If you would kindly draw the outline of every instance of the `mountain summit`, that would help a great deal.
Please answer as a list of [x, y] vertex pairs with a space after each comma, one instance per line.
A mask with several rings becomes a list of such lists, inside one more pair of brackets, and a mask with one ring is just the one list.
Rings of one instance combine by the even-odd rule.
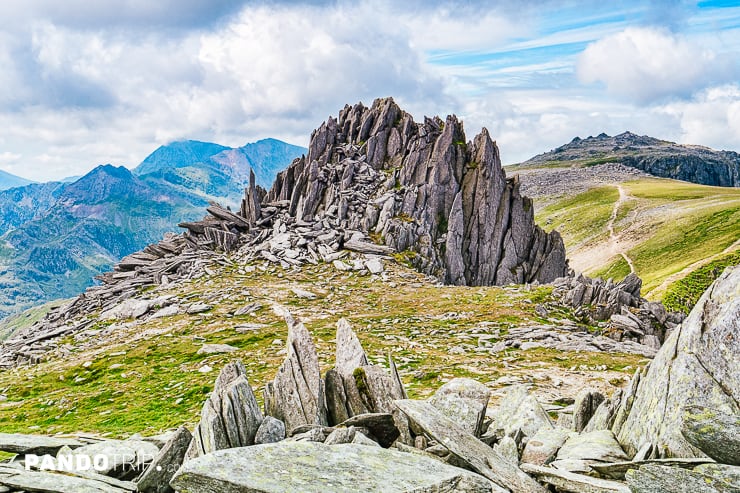
[[604, 133], [583, 139], [576, 137], [570, 142], [551, 151], [536, 156], [524, 162], [520, 166], [551, 164], [571, 162], [583, 166], [607, 163], [618, 163], [641, 170], [656, 176], [675, 179], [713, 186], [740, 187], [740, 154], [730, 151], [718, 151], [706, 147], [693, 145], [683, 145], [646, 136], [640, 136], [628, 131], [615, 136], [610, 136]]

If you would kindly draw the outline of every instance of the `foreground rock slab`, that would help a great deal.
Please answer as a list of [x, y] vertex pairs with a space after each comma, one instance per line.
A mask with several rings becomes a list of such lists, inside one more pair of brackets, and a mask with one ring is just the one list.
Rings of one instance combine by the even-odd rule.
[[530, 464], [523, 464], [522, 469], [526, 472], [533, 475], [542, 481], [552, 485], [562, 491], [577, 493], [631, 493], [631, 489], [624, 484], [619, 482], [606, 480], [559, 470], [553, 468], [538, 466]]
[[423, 401], [407, 400], [400, 400], [395, 402], [396, 406], [418, 427], [469, 465], [473, 469], [498, 485], [516, 493], [542, 493], [546, 491], [543, 487], [496, 451], [461, 428], [431, 404]]
[[444, 492], [460, 492], [477, 493], [506, 491], [494, 487], [484, 478], [471, 472], [443, 464], [436, 460], [419, 455], [354, 444], [345, 444], [329, 446], [314, 442], [283, 442], [217, 451], [185, 463], [171, 482], [172, 488], [184, 493], [224, 493], [229, 492], [280, 493], [290, 491], [306, 493], [405, 492], [423, 493]]
[[48, 472], [30, 472], [19, 470], [17, 474], [0, 474], [0, 484], [15, 490], [34, 492], [53, 493], [128, 493], [132, 490], [119, 488], [106, 483], [85, 478]]
[[58, 450], [65, 446], [72, 448], [77, 448], [84, 444], [75, 439], [17, 434], [0, 433], [0, 451], [18, 454], [28, 454], [43, 455], [48, 454], [55, 455]]
[[638, 470], [629, 470], [626, 475], [627, 483], [633, 493], [682, 493], [686, 492], [697, 493], [735, 493], [740, 490], [740, 485], [727, 482], [700, 472], [651, 464], [643, 466]]

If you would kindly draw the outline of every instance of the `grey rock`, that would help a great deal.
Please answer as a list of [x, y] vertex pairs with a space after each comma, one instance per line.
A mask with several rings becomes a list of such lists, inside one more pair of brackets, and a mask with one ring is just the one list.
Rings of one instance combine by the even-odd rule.
[[519, 456], [518, 447], [516, 441], [512, 437], [508, 436], [504, 436], [499, 442], [494, 445], [493, 449], [501, 455], [505, 459], [511, 463], [515, 465], [519, 465]]
[[711, 459], [691, 458], [671, 458], [669, 459], [655, 459], [597, 464], [591, 464], [591, 468], [600, 475], [607, 478], [620, 480], [624, 480], [626, 475], [627, 471], [640, 468], [641, 466], [648, 465], [670, 466], [674, 468], [695, 469], [699, 466], [707, 465]]
[[577, 396], [575, 400], [573, 416], [574, 423], [574, 428], [576, 432], [580, 432], [584, 430], [599, 406], [604, 401], [604, 397], [600, 392], [589, 389], [583, 389]]
[[629, 460], [629, 458], [624, 452], [610, 430], [598, 430], [596, 431], [579, 434], [572, 434], [566, 441], [559, 450], [557, 456], [557, 461], [583, 461], [587, 466], [592, 463], [619, 462]]
[[449, 418], [456, 422], [460, 427], [477, 437], [481, 435], [487, 407], [491, 393], [487, 386], [468, 378], [456, 378], [441, 386], [428, 401]]
[[590, 432], [595, 430], [610, 429], [612, 428], [616, 415], [618, 409], [622, 400], [622, 389], [617, 389], [614, 393], [611, 398], [603, 400], [596, 409], [592, 417], [582, 431]]
[[682, 423], [681, 432], [688, 442], [710, 457], [722, 463], [740, 466], [740, 414], [731, 414], [700, 406], [692, 406], [684, 409], [684, 418]]
[[402, 400], [394, 402], [405, 415], [418, 427], [466, 463], [475, 471], [484, 476], [500, 487], [508, 489], [516, 493], [544, 493], [545, 489], [524, 473], [515, 465], [509, 462], [497, 452], [461, 428], [430, 404], [423, 401]]
[[201, 455], [226, 448], [252, 445], [257, 431], [263, 419], [262, 414], [251, 387], [246, 378], [246, 371], [241, 361], [235, 361], [224, 366], [216, 380], [213, 390], [208, 399], [204, 404], [201, 413], [201, 419], [194, 433], [194, 437], [190, 449], [186, 455], [188, 460]]
[[9, 475], [0, 474], [0, 484], [11, 488], [16, 491], [23, 491], [47, 493], [127, 493], [133, 490], [119, 488], [103, 482], [85, 478], [50, 472], [35, 471], [35, 472], [18, 471], [18, 473]]
[[282, 421], [271, 416], [265, 416], [256, 433], [254, 441], [255, 444], [275, 443], [285, 439], [286, 437], [286, 432], [285, 425]]
[[526, 472], [534, 476], [542, 482], [553, 485], [560, 491], [579, 493], [631, 493], [631, 489], [622, 483], [601, 479], [579, 474], [531, 464], [522, 464], [522, 469]]
[[564, 428], [558, 427], [553, 428], [542, 428], [532, 437], [527, 442], [522, 453], [521, 462], [537, 465], [546, 465], [555, 459], [558, 451], [569, 437], [570, 432]]
[[354, 444], [327, 445], [311, 442], [281, 442], [279, 443], [219, 451], [185, 463], [170, 483], [175, 489], [192, 493], [220, 493], [242, 491], [275, 493], [289, 491], [299, 491], [307, 493], [374, 491], [393, 492], [423, 492], [454, 491], [477, 493], [505, 490], [493, 490], [490, 482], [473, 473], [446, 465], [427, 457], [391, 450]]
[[215, 354], [228, 353], [239, 350], [239, 348], [226, 344], [203, 344], [196, 354], [203, 355], [208, 355]]
[[536, 399], [529, 393], [526, 385], [518, 385], [510, 388], [505, 395], [500, 398], [499, 405], [492, 411], [493, 421], [489, 426], [489, 430], [503, 430], [503, 434], [510, 435], [516, 430], [520, 430], [528, 437], [534, 436], [541, 428], [552, 429], [554, 426], [549, 416]]
[[139, 473], [143, 472], [144, 468], [158, 455], [159, 450], [154, 444], [139, 440], [130, 439], [126, 440], [106, 440], [77, 448], [72, 451], [73, 457], [87, 456], [92, 464], [96, 456], [106, 456], [107, 469], [96, 471], [102, 474], [122, 479], [125, 478], [134, 477]]
[[696, 466], [693, 471], [729, 484], [736, 488], [740, 492], [740, 467], [726, 464], [708, 463]]
[[649, 464], [642, 466], [636, 470], [631, 470], [626, 473], [626, 479], [630, 489], [634, 493], [683, 493], [687, 492], [698, 493], [729, 493], [738, 491], [737, 486], [702, 473], [679, 468]]
[[352, 439], [351, 443], [366, 446], [381, 447], [380, 444], [366, 436], [366, 435], [358, 431], [354, 435], [353, 439]]
[[684, 414], [681, 410], [687, 406], [700, 406], [720, 411], [724, 414], [740, 416], [740, 371], [740, 339], [736, 336], [740, 330], [740, 267], [727, 269], [704, 294], [682, 325], [675, 329], [651, 363], [646, 375], [639, 381], [631, 409], [617, 435], [620, 442], [629, 454], [634, 454], [645, 441], [653, 442], [662, 457], [702, 457], [706, 454], [686, 440], [681, 431]]
[[267, 385], [264, 392], [266, 413], [283, 421], [287, 430], [291, 430], [301, 425], [308, 424], [327, 425], [327, 417], [324, 393], [324, 383], [320, 376], [320, 368], [315, 346], [309, 332], [301, 322], [294, 319], [291, 314], [286, 314], [286, 320], [288, 327], [287, 355], [273, 381]]
[[327, 445], [334, 445], [341, 444], [352, 443], [356, 433], [356, 429], [353, 427], [346, 428], [337, 428], [330, 433], [326, 438], [323, 443]]
[[396, 419], [394, 415], [389, 413], [368, 413], [354, 416], [337, 426], [346, 427], [356, 427], [366, 429], [370, 435], [372, 435], [382, 447], [389, 448], [400, 435], [400, 431], [396, 424]]
[[18, 454], [34, 454], [39, 456], [48, 454], [55, 455], [63, 447], [77, 448], [84, 444], [76, 439], [68, 438], [61, 438], [31, 435], [0, 433], [0, 451]]
[[184, 461], [185, 454], [192, 439], [191, 433], [185, 427], [180, 427], [171, 438], [160, 450], [158, 454], [149, 465], [137, 482], [138, 491], [142, 493], [170, 493], [174, 491], [170, 486], [169, 482]]
[[210, 310], [214, 307], [206, 303], [201, 302], [197, 302], [192, 304], [186, 309], [186, 313], [191, 314], [196, 314], [205, 312]]
[[314, 293], [304, 289], [295, 287], [297, 288], [291, 288], [291, 290], [297, 298], [312, 300], [317, 298], [317, 295]]

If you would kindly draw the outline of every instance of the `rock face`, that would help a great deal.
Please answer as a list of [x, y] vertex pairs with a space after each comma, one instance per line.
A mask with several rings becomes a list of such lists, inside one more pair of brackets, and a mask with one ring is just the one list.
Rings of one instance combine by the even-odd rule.
[[309, 493], [374, 491], [393, 492], [432, 492], [455, 491], [473, 493], [493, 492], [490, 482], [474, 473], [450, 466], [420, 455], [355, 444], [326, 445], [314, 442], [282, 442], [239, 449], [224, 450], [186, 463], [171, 482], [175, 489], [192, 493], [246, 492], [265, 493], [296, 491]]
[[413, 264], [423, 272], [435, 275], [447, 283], [463, 285], [489, 285], [537, 281], [548, 282], [565, 274], [567, 266], [562, 238], [556, 233], [547, 234], [534, 224], [532, 201], [520, 195], [518, 178], [507, 179], [501, 166], [498, 149], [486, 130], [467, 143], [462, 124], [454, 117], [427, 119], [417, 124], [390, 99], [377, 99], [369, 109], [360, 103], [342, 109], [338, 119], [331, 118], [312, 134], [308, 155], [294, 161], [288, 169], [280, 173], [267, 197], [268, 202], [289, 201], [289, 213], [299, 221], [313, 221], [316, 217], [327, 216], [335, 220], [341, 228], [375, 234], [395, 252], [413, 251]]
[[[704, 294], [683, 324], [672, 333], [652, 362], [646, 374], [639, 380], [629, 414], [618, 432], [619, 442], [631, 456], [646, 442], [653, 443], [661, 457], [706, 457], [705, 453], [685, 438], [681, 432], [685, 406], [701, 406], [734, 416], [740, 415], [740, 372], [740, 292], [740, 267], [727, 269]], [[706, 433], [715, 433], [714, 427], [709, 426]], [[699, 437], [695, 436], [692, 442], [700, 443]]]

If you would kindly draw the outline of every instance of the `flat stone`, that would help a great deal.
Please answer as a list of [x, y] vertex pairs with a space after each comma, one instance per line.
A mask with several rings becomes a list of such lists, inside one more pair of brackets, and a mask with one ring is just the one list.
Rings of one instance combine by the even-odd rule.
[[370, 434], [376, 439], [381, 446], [386, 448], [391, 446], [396, 439], [400, 436], [400, 432], [396, 424], [396, 421], [393, 415], [389, 413], [367, 413], [353, 416], [337, 426], [344, 427], [358, 427], [367, 429]]
[[65, 446], [72, 448], [80, 447], [84, 444], [76, 439], [31, 435], [0, 433], [0, 451], [24, 455], [25, 454], [46, 455], [44, 454], [56, 455], [59, 449]]
[[384, 267], [382, 261], [377, 258], [371, 258], [373, 259], [366, 260], [364, 264], [368, 271], [372, 274], [376, 275], [380, 274], [384, 271]]
[[205, 355], [227, 353], [233, 352], [239, 350], [239, 348], [232, 346], [228, 344], [203, 344], [196, 354]]
[[636, 470], [629, 470], [626, 474], [627, 483], [632, 493], [736, 493], [738, 490], [737, 486], [717, 478], [702, 473], [679, 468], [651, 464], [642, 466]]
[[154, 444], [140, 440], [130, 439], [126, 440], [107, 440], [77, 448], [72, 451], [72, 456], [88, 456], [92, 464], [96, 456], [106, 456], [108, 469], [96, 471], [102, 474], [116, 476], [118, 472], [126, 473], [127, 470], [143, 470], [144, 466], [150, 462], [159, 454], [159, 450]]
[[546, 465], [555, 459], [559, 450], [568, 438], [570, 434], [570, 431], [560, 427], [556, 427], [552, 429], [542, 427], [533, 437], [530, 437], [522, 453], [521, 462], [528, 463], [541, 466]]
[[304, 289], [295, 287], [291, 290], [295, 296], [299, 298], [304, 299], [312, 300], [317, 298], [317, 295], [314, 293]]
[[629, 458], [624, 452], [610, 430], [596, 430], [596, 431], [579, 434], [572, 433], [557, 453], [557, 461], [573, 460], [571, 461], [584, 461], [589, 464], [593, 462], [620, 462], [629, 460]]
[[411, 400], [400, 400], [395, 403], [402, 412], [407, 415], [410, 421], [466, 463], [474, 470], [487, 478], [500, 487], [508, 489], [516, 493], [545, 493], [545, 489], [515, 466], [509, 462], [497, 452], [471, 434], [462, 429], [453, 421], [448, 418], [428, 402]]
[[49, 493], [128, 493], [130, 490], [119, 488], [106, 483], [70, 475], [39, 471], [21, 471], [17, 474], [11, 475], [0, 475], [0, 484], [14, 489], [32, 492]]
[[522, 464], [522, 470], [534, 476], [542, 482], [550, 484], [563, 491], [575, 493], [631, 493], [631, 489], [624, 484], [619, 482], [606, 480], [547, 467], [539, 466], [531, 464]]
[[196, 314], [205, 312], [210, 310], [214, 307], [206, 303], [200, 302], [196, 302], [189, 306], [186, 311], [189, 314]]
[[707, 464], [710, 459], [696, 458], [670, 458], [666, 459], [655, 459], [599, 464], [592, 464], [591, 468], [599, 474], [608, 478], [619, 480], [624, 480], [628, 470], [637, 469], [644, 465], [657, 465], [675, 467], [679, 467], [687, 469], [692, 469], [703, 464]]
[[505, 491], [493, 488], [490, 482], [478, 475], [419, 455], [356, 444], [342, 444], [330, 446], [313, 442], [284, 442], [218, 451], [185, 463], [170, 483], [174, 489], [191, 493], [232, 493], [238, 491], [261, 493], [282, 493], [288, 491], [299, 491], [303, 493], [353, 493], [361, 491], [381, 491], [385, 493], [458, 491], [472, 493]]

